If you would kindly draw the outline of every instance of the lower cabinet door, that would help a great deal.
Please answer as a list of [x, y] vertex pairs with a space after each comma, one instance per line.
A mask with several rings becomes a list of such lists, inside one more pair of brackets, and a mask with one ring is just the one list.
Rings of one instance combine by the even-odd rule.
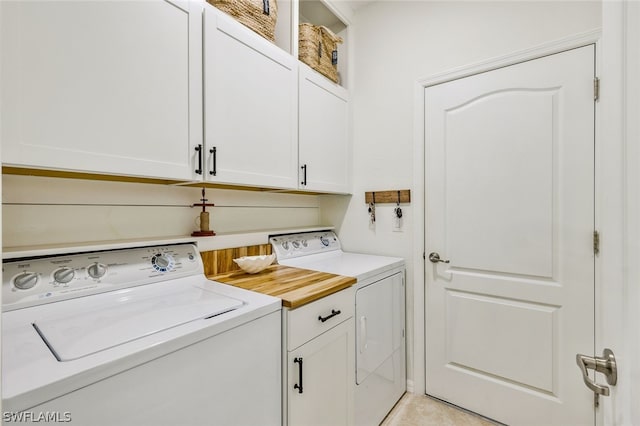
[[353, 394], [355, 381], [353, 317], [311, 340], [288, 354], [288, 425], [327, 425], [336, 426], [353, 424]]

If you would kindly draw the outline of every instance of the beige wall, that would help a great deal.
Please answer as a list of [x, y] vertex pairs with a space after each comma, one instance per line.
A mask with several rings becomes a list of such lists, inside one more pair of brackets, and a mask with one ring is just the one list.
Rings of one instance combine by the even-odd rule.
[[[189, 207], [201, 198], [200, 189], [163, 185], [111, 182], [5, 175], [2, 188], [2, 234], [4, 247], [29, 246], [44, 244], [62, 244], [109, 240], [187, 236], [198, 227], [196, 220], [201, 210]], [[209, 209], [211, 213], [211, 228], [220, 234], [268, 229], [291, 228], [317, 225], [319, 220], [318, 196], [210, 189], [205, 193], [209, 203], [214, 203], [215, 207]]]
[[393, 232], [393, 205], [382, 205], [377, 208], [377, 221], [374, 227], [369, 225], [364, 196], [365, 191], [414, 188], [414, 144], [422, 141], [414, 141], [415, 85], [418, 80], [455, 68], [515, 52], [596, 28], [601, 26], [601, 2], [517, 1], [486, 2], [482, 1], [378, 1], [356, 10], [350, 30], [352, 59], [351, 78], [353, 125], [353, 196], [349, 198], [333, 196], [321, 197], [321, 219], [337, 226], [343, 244], [346, 250], [401, 256], [407, 260], [408, 376], [413, 381], [413, 270], [415, 262], [422, 262], [422, 258], [414, 258], [413, 243], [423, 235], [414, 235], [414, 212], [414, 205], [404, 207], [403, 232]]

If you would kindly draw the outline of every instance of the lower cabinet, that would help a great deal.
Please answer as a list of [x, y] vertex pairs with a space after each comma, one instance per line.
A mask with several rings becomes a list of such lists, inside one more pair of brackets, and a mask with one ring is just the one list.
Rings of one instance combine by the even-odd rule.
[[346, 289], [297, 309], [284, 311], [284, 322], [286, 341], [286, 366], [282, 369], [285, 374], [283, 396], [285, 408], [283, 412], [287, 424], [294, 426], [303, 425], [350, 425], [354, 423], [355, 351], [353, 309], [354, 311], [354, 289]]

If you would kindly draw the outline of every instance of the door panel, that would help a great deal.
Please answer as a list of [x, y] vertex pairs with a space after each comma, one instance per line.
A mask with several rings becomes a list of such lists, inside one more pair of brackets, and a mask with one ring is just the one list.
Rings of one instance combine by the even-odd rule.
[[438, 252], [449, 264], [426, 262], [426, 337], [427, 345], [426, 383], [427, 393], [507, 424], [594, 424], [593, 395], [583, 384], [575, 362], [575, 353], [594, 353], [594, 260], [591, 240], [594, 227], [594, 115], [593, 88], [595, 50], [592, 45], [425, 88], [426, 138], [426, 252]]
[[[552, 393], [554, 356], [553, 351], [553, 335], [557, 327], [557, 308], [540, 304], [526, 303], [495, 297], [490, 297], [448, 290], [446, 302], [448, 306], [447, 323], [451, 326], [447, 350], [449, 362], [459, 368], [464, 368], [522, 385]], [[528, 333], [521, 333], [526, 329]]]
[[[446, 132], [446, 197], [448, 204], [447, 230], [450, 256], [455, 257], [458, 267], [548, 277], [552, 275], [552, 257], [553, 189], [553, 160], [555, 156], [553, 124], [558, 121], [558, 111], [552, 107], [557, 102], [556, 89], [540, 91], [510, 90], [487, 94], [447, 111]], [[517, 211], [518, 221], [510, 220]], [[526, 151], [526, 157], [513, 154]], [[514, 122], [518, 125], [501, 125]]]

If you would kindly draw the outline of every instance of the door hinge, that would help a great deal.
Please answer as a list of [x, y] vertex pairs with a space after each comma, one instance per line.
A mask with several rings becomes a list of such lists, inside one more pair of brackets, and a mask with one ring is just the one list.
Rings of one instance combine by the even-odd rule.
[[600, 250], [600, 236], [598, 231], [596, 230], [594, 230], [593, 235], [593, 250], [595, 255], [598, 255]]
[[593, 84], [594, 86], [594, 101], [598, 101], [599, 100], [600, 86], [600, 81], [598, 77], [595, 77], [594, 80]]
[[426, 260], [426, 254], [427, 253], [423, 252], [423, 260]]

